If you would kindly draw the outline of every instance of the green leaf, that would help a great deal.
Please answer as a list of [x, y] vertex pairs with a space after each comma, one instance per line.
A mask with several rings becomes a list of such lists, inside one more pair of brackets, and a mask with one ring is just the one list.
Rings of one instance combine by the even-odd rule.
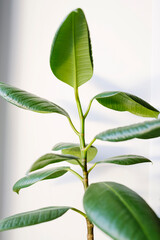
[[47, 170], [39, 171], [35, 173], [30, 174], [22, 178], [15, 183], [13, 187], [13, 191], [19, 193], [20, 189], [28, 187], [40, 181], [50, 179], [57, 178], [63, 175], [68, 171], [69, 167], [57, 167], [59, 168], [55, 168]]
[[126, 187], [120, 184], [112, 182], [101, 182], [99, 183], [91, 184], [88, 188], [84, 196], [84, 207], [86, 214], [90, 220], [92, 222], [105, 233], [110, 236], [114, 239], [123, 240], [159, 240], [160, 234], [160, 223], [158, 218], [151, 208], [149, 206], [137, 193]]
[[70, 208], [71, 207], [65, 207], [61, 206], [63, 207], [49, 207], [43, 208], [36, 210], [22, 213], [11, 216], [4, 219], [0, 221], [0, 231], [4, 231], [13, 229], [18, 228], [29, 226], [45, 222], [50, 221], [56, 219], [60, 217], [67, 212]]
[[118, 111], [127, 111], [133, 114], [144, 117], [150, 117], [157, 118], [159, 114], [159, 111], [142, 99], [138, 97], [128, 93], [116, 91], [112, 92], [104, 92], [97, 95], [92, 99], [95, 99], [102, 105], [108, 108]]
[[27, 92], [22, 90], [0, 82], [0, 96], [1, 96], [6, 100], [14, 105], [23, 109], [30, 110], [35, 112], [44, 113], [58, 113], [63, 115], [69, 118], [69, 116], [67, 112], [63, 109], [57, 105], [49, 101]]
[[36, 161], [34, 162], [29, 171], [30, 172], [40, 169], [50, 164], [58, 163], [61, 162], [69, 160], [78, 160], [80, 159], [74, 156], [62, 155], [51, 153], [47, 153], [49, 154], [46, 154], [41, 157]]
[[[52, 149], [52, 150], [56, 151], [61, 150], [63, 154], [71, 155], [75, 156], [79, 158], [81, 158], [81, 153], [79, 144], [69, 143], [59, 143], [55, 145]], [[92, 161], [95, 157], [97, 153], [97, 148], [93, 146], [92, 146], [88, 149], [87, 154], [87, 160], [88, 162]], [[78, 164], [77, 161], [73, 160], [71, 160], [67, 162], [77, 165]]]
[[58, 151], [64, 149], [72, 148], [75, 147], [79, 147], [79, 144], [71, 143], [66, 143], [63, 142], [59, 143], [55, 145], [54, 146], [52, 149], [54, 151]]
[[159, 119], [152, 121], [148, 121], [141, 123], [131, 125], [108, 130], [98, 134], [95, 137], [95, 139], [98, 139], [104, 141], [116, 142], [129, 140], [134, 138], [145, 139], [155, 138], [160, 136], [160, 119]]
[[[81, 158], [81, 154], [80, 147], [72, 147], [74, 148], [62, 149], [62, 153], [65, 154], [70, 154], [77, 157]], [[87, 151], [87, 162], [88, 162], [92, 161], [95, 157], [97, 153], [97, 149], [93, 146], [91, 146]], [[69, 162], [73, 163], [77, 164], [78, 163], [74, 160]]]
[[140, 163], [151, 162], [150, 160], [142, 156], [134, 155], [120, 155], [122, 156], [117, 156], [106, 159], [105, 160], [96, 162], [96, 164], [107, 163], [109, 163], [121, 165], [132, 165]]
[[86, 82], [92, 77], [93, 73], [93, 65], [90, 39], [88, 27], [84, 13], [81, 9], [76, 9], [69, 14], [61, 25], [56, 34], [52, 44], [50, 58], [50, 66], [52, 71], [57, 78], [67, 84], [75, 88], [79, 87]]

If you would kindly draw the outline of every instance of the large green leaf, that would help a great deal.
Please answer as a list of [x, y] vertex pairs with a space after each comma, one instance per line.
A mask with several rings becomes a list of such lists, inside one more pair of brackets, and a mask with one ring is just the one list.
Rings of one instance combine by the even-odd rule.
[[68, 171], [69, 167], [57, 167], [59, 168], [55, 168], [47, 170], [39, 171], [28, 175], [22, 178], [15, 183], [13, 187], [13, 191], [19, 193], [20, 189], [28, 187], [36, 183], [37, 182], [44, 180], [50, 179], [57, 178], [63, 175]]
[[36, 161], [34, 162], [29, 171], [30, 172], [40, 169], [50, 164], [52, 164], [60, 162], [69, 160], [73, 160], [74, 159], [76, 161], [80, 159], [74, 156], [64, 155], [55, 154], [53, 153], [49, 153], [47, 154], [46, 154], [41, 157]]
[[149, 206], [137, 193], [126, 187], [120, 184], [112, 182], [101, 182], [99, 183], [91, 184], [87, 190], [84, 196], [84, 208], [87, 215], [91, 222], [92, 222], [105, 233], [110, 236], [114, 239], [121, 240], [159, 240], [160, 234], [160, 222], [157, 216]]
[[98, 134], [95, 137], [95, 139], [98, 139], [104, 141], [116, 142], [120, 141], [124, 141], [135, 138], [143, 139], [147, 139], [159, 137], [160, 135], [160, 119], [152, 121], [148, 121], [141, 123], [131, 125], [108, 130]]
[[96, 162], [96, 164], [107, 163], [109, 163], [121, 165], [132, 165], [141, 163], [150, 162], [151, 162], [150, 160], [142, 156], [134, 155], [119, 155], [121, 156], [116, 156], [105, 159], [106, 160]]
[[56, 34], [52, 44], [50, 58], [50, 64], [52, 71], [57, 78], [62, 81], [75, 88], [79, 87], [86, 82], [92, 77], [93, 71], [93, 67], [90, 38], [88, 27], [84, 13], [81, 9], [76, 9], [69, 14], [61, 25]]
[[[71, 143], [59, 143], [55, 145], [52, 149], [52, 150], [56, 151], [61, 150], [63, 154], [66, 154], [75, 156], [79, 158], [81, 158], [81, 152], [79, 144]], [[87, 151], [87, 160], [88, 162], [92, 161], [95, 157], [97, 153], [97, 148], [93, 146], [91, 146]], [[73, 160], [69, 160], [68, 162], [76, 165], [78, 164], [77, 161]]]
[[11, 216], [4, 219], [0, 221], [0, 231], [4, 231], [13, 229], [18, 228], [29, 226], [45, 222], [53, 220], [60, 217], [70, 209], [70, 207], [65, 207], [61, 206], [63, 207], [49, 207], [43, 208], [36, 210], [22, 213]]
[[138, 97], [128, 93], [115, 91], [113, 92], [104, 92], [97, 95], [92, 99], [95, 99], [102, 105], [111, 109], [119, 111], [127, 111], [133, 114], [144, 117], [153, 117], [157, 118], [159, 114], [159, 111], [142, 99]]
[[30, 110], [35, 112], [44, 113], [58, 113], [63, 115], [69, 118], [69, 116], [67, 112], [63, 109], [57, 105], [49, 101], [27, 92], [22, 90], [0, 82], [0, 96], [1, 96], [6, 100], [14, 105], [15, 105], [23, 109]]

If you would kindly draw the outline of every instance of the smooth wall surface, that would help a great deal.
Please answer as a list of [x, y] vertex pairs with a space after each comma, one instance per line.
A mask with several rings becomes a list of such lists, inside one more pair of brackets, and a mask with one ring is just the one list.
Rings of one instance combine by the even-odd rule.
[[[153, 49], [155, 39], [154, 34], [158, 27], [152, 28], [157, 21], [155, 17], [158, 1], [144, 0], [116, 0], [82, 1], [26, 0], [14, 0], [12, 4], [10, 37], [9, 42], [10, 48], [8, 65], [9, 83], [20, 88], [50, 100], [66, 109], [72, 117], [75, 125], [79, 127], [73, 89], [56, 79], [50, 70], [49, 63], [50, 46], [54, 35], [61, 22], [69, 12], [78, 7], [84, 9], [89, 26], [92, 44], [94, 63], [94, 76], [90, 81], [80, 88], [80, 95], [84, 110], [92, 97], [98, 93], [105, 91], [120, 90], [134, 94], [148, 101], [158, 107], [159, 95], [154, 96], [155, 88], [158, 89], [159, 83], [154, 77], [154, 66], [153, 61], [159, 61], [154, 58]], [[23, 177], [33, 162], [42, 155], [49, 152], [54, 144], [61, 142], [79, 142], [64, 117], [57, 114], [40, 114], [22, 110], [7, 104], [7, 110], [4, 135], [6, 136], [5, 147], [1, 144], [1, 151], [5, 150], [3, 162], [3, 182], [3, 189], [1, 193], [2, 209], [1, 215], [5, 217], [17, 213], [48, 206], [67, 205], [82, 208], [83, 188], [74, 175], [68, 174], [56, 180], [38, 183], [31, 187], [21, 191], [19, 196], [12, 192], [12, 186], [19, 178]], [[158, 139], [151, 142], [138, 140], [132, 140], [122, 143], [105, 143], [98, 141], [94, 144], [99, 150], [95, 161], [104, 159], [111, 156], [126, 154], [138, 154], [152, 159], [155, 146], [157, 150], [155, 162], [156, 166], [145, 164], [126, 167], [112, 166], [98, 166], [91, 174], [90, 182], [103, 181], [114, 181], [119, 182], [131, 188], [140, 194], [155, 210], [159, 215], [159, 199], [158, 188], [154, 187], [159, 177], [157, 170], [159, 166]], [[42, 240], [46, 239], [73, 240], [80, 240], [85, 239], [86, 232], [84, 219], [76, 213], [69, 212], [58, 220], [28, 228], [11, 231], [0, 234], [2, 240], [20, 239], [27, 240], [31, 238]], [[135, 123], [145, 120], [127, 113], [122, 113], [109, 110], [94, 102], [87, 120], [87, 126], [86, 136], [88, 142], [98, 133], [109, 128]], [[105, 240], [106, 236], [95, 228], [95, 239]], [[1, 99], [0, 104], [5, 104]], [[73, 168], [78, 171], [78, 167]]]
[[[159, 92], [160, 80], [160, 28], [159, 26], [160, 20], [160, 1], [156, 0], [154, 0], [152, 6], [152, 53], [151, 80], [151, 99], [154, 105], [155, 106], [159, 109], [160, 96]], [[150, 150], [150, 154], [154, 162], [153, 167], [150, 168], [150, 189], [149, 200], [152, 205], [154, 209], [158, 214], [160, 217], [160, 190], [159, 186], [160, 178], [160, 139], [158, 138], [159, 139], [155, 139], [155, 141], [151, 140]]]

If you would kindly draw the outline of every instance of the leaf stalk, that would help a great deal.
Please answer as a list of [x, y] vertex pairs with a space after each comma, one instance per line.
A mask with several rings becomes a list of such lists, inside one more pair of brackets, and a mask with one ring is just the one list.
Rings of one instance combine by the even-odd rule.
[[93, 139], [86, 147], [82, 149], [84, 152], [88, 152], [87, 151], [92, 145], [96, 140], [94, 137]]
[[83, 182], [83, 180], [82, 176], [72, 169], [70, 168], [67, 169], [67, 170], [74, 174], [76, 176]]
[[94, 168], [97, 164], [96, 162], [88, 171], [89, 174]]
[[68, 117], [68, 121], [69, 121], [71, 127], [75, 133], [79, 136], [80, 134], [75, 127], [70, 117]]
[[92, 103], [94, 99], [92, 98], [89, 103], [88, 107], [85, 114], [84, 113], [84, 118], [86, 118], [90, 110], [91, 106]]
[[87, 218], [86, 214], [78, 209], [74, 208], [72, 208], [70, 209], [80, 214], [84, 217]]

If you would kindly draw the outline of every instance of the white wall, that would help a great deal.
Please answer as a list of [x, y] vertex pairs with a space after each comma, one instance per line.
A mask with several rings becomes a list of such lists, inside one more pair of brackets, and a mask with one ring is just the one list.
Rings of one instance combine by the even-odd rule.
[[[49, 67], [49, 55], [52, 39], [60, 23], [69, 12], [78, 7], [83, 9], [87, 18], [90, 30], [93, 50], [94, 64], [94, 78], [80, 88], [80, 94], [83, 106], [96, 94], [108, 90], [122, 90], [139, 96], [157, 106], [158, 96], [156, 102], [153, 97], [154, 85], [151, 81], [151, 58], [153, 61], [152, 48], [152, 18], [155, 14], [152, 10], [152, 0], [112, 0], [86, 1], [58, 0], [30, 0], [24, 1], [14, 0], [12, 16], [12, 31], [10, 59], [10, 84], [26, 90], [48, 99], [63, 107], [73, 116], [73, 120], [78, 128], [76, 108], [74, 102], [73, 89], [57, 80], [53, 75]], [[70, 205], [81, 209], [82, 205], [83, 188], [76, 178], [69, 174], [59, 179], [51, 181], [38, 183], [31, 187], [21, 191], [19, 196], [12, 192], [12, 186], [19, 178], [23, 177], [30, 166], [38, 157], [50, 151], [53, 145], [59, 142], [67, 142], [78, 141], [65, 118], [56, 114], [42, 115], [19, 109], [13, 106], [7, 105], [8, 115], [6, 124], [7, 148], [4, 170], [6, 174], [4, 179], [5, 189], [3, 193], [3, 216], [47, 206], [58, 205]], [[159, 212], [159, 205], [157, 191], [152, 191], [153, 179], [155, 169], [153, 165], [143, 164], [138, 166], [122, 167], [111, 165], [98, 167], [91, 175], [91, 182], [108, 180], [122, 183], [136, 191], [148, 201], [155, 210]], [[68, 213], [56, 221], [22, 229], [1, 233], [1, 239], [6, 240], [21, 239], [25, 240], [33, 238], [41, 240], [52, 239], [80, 240], [85, 239], [85, 231], [84, 220], [75, 213]], [[89, 142], [95, 134], [108, 128], [143, 121], [143, 119], [127, 113], [115, 112], [104, 108], [95, 102], [89, 115], [87, 126], [87, 141]], [[151, 158], [152, 152], [148, 141], [133, 140], [122, 143], [102, 143], [98, 140], [95, 144], [99, 150], [96, 160], [120, 154], [139, 154]], [[96, 239], [106, 239], [106, 235], [95, 229]]]
[[[160, 62], [160, 25], [159, 27], [160, 19], [160, 1], [158, 0], [154, 0], [152, 6], [152, 55], [151, 76], [151, 98], [154, 105], [158, 108], [159, 108], [160, 96], [159, 92], [160, 80], [160, 66], [159, 68]], [[151, 167], [150, 168], [150, 196], [149, 200], [154, 209], [160, 217], [160, 189], [158, 185], [160, 181], [160, 146], [160, 138], [153, 140], [152, 139], [150, 149], [150, 153], [154, 162], [153, 166]]]

